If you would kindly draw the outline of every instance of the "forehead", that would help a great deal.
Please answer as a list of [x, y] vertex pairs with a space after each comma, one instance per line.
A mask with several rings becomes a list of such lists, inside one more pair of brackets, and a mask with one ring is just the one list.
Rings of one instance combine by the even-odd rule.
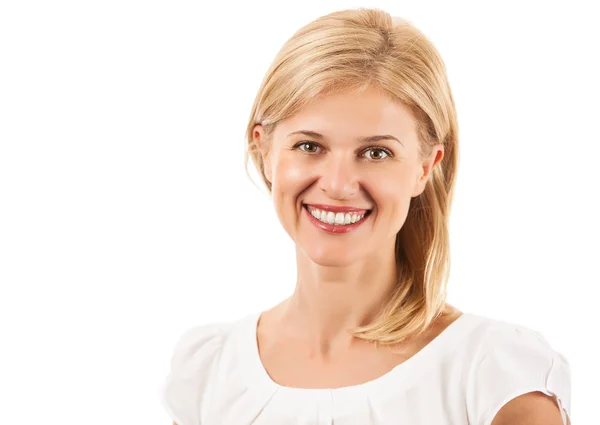
[[389, 98], [374, 88], [361, 93], [353, 91], [335, 93], [315, 100], [295, 114], [287, 119], [280, 122], [276, 129], [276, 138], [286, 137], [290, 132], [300, 130], [311, 130], [335, 138], [353, 138], [381, 134], [391, 134], [402, 140], [416, 139], [416, 122], [409, 109], [404, 105]]

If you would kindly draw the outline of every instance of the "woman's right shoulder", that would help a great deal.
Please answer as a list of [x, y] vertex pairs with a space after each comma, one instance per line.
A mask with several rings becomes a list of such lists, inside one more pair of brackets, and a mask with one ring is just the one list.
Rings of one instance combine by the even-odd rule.
[[194, 326], [183, 331], [174, 346], [171, 362], [174, 367], [178, 366], [187, 361], [196, 359], [196, 361], [210, 357], [218, 352], [228, 334], [233, 327], [234, 321], [222, 322], [212, 322]]
[[207, 388], [210, 386], [211, 378], [215, 372], [214, 366], [218, 363], [223, 346], [239, 320], [214, 322], [194, 326], [184, 331], [178, 339], [172, 352], [170, 370], [163, 384], [160, 395], [163, 406], [176, 424], [195, 424], [200, 422], [198, 415], [198, 403], [206, 397]]

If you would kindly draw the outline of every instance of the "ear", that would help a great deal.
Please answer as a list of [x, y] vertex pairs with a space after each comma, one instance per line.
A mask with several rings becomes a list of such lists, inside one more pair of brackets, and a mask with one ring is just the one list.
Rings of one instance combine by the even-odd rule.
[[424, 190], [434, 168], [438, 163], [440, 163], [444, 155], [444, 148], [442, 144], [436, 144], [432, 149], [431, 153], [425, 160], [422, 164], [420, 168], [420, 175], [418, 176], [412, 196], [413, 197], [419, 196]]
[[264, 173], [267, 180], [272, 184], [272, 173], [271, 156], [270, 154], [271, 150], [269, 146], [271, 142], [265, 137], [264, 129], [262, 125], [258, 124], [253, 128], [253, 138], [254, 142], [257, 146], [260, 152], [264, 167]]

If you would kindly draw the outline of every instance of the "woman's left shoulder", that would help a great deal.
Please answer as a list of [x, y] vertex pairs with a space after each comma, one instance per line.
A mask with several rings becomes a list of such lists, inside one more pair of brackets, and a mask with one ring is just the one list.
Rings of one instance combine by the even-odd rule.
[[516, 344], [516, 348], [530, 348], [544, 351], [553, 350], [553, 348], [549, 343], [541, 331], [535, 329], [518, 323], [475, 314], [470, 314], [477, 323], [476, 329], [480, 336], [481, 344], [481, 349], [489, 348], [490, 344], [498, 347], [506, 344], [511, 345]]
[[469, 415], [473, 424], [489, 424], [503, 405], [520, 395], [536, 391], [554, 397], [563, 415], [570, 412], [570, 398], [571, 376], [569, 363], [565, 356], [553, 348], [541, 332], [520, 324], [481, 316], [472, 315], [478, 323], [475, 334], [478, 335], [475, 354], [472, 360], [467, 386], [467, 404], [469, 408]]

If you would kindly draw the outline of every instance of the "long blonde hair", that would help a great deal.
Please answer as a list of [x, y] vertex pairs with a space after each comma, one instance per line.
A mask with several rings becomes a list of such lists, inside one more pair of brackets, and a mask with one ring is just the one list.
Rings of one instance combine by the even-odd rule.
[[277, 123], [291, 116], [313, 100], [330, 92], [352, 89], [359, 91], [374, 87], [409, 108], [416, 120], [422, 159], [428, 155], [435, 144], [444, 144], [444, 158], [432, 171], [424, 193], [412, 199], [406, 221], [397, 235], [395, 248], [399, 280], [392, 296], [374, 321], [353, 331], [354, 337], [384, 345], [394, 345], [422, 332], [442, 313], [445, 306], [450, 266], [450, 253], [448, 223], [458, 163], [458, 127], [454, 102], [442, 57], [429, 40], [409, 22], [392, 16], [382, 10], [361, 8], [339, 11], [323, 16], [301, 28], [284, 44], [266, 73], [253, 105], [246, 133], [248, 148], [245, 158], [246, 170], [250, 156], [270, 194], [271, 184], [264, 175], [264, 166], [259, 149], [253, 138], [253, 127], [262, 123], [267, 139], [271, 138]]

